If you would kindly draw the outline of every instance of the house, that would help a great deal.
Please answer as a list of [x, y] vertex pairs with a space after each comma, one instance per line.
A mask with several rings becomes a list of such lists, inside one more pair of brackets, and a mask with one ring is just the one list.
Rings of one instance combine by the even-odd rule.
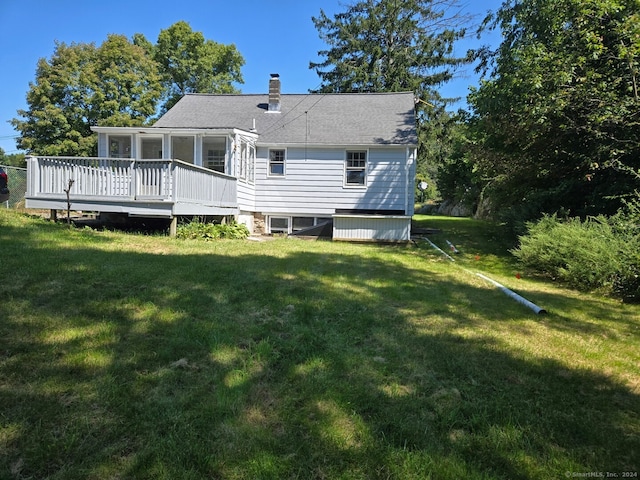
[[[257, 234], [294, 233], [329, 222], [333, 222], [333, 238], [339, 240], [404, 241], [410, 239], [410, 223], [414, 205], [414, 183], [417, 141], [413, 96], [412, 92], [369, 94], [281, 94], [279, 75], [273, 74], [269, 79], [269, 94], [187, 94], [151, 127], [92, 127], [98, 135], [98, 159], [83, 159], [32, 157], [28, 160], [32, 174], [26, 198], [28, 208], [65, 208], [60, 195], [65, 185], [63, 171], [77, 178], [69, 194], [75, 209], [175, 218], [182, 215], [231, 216]], [[51, 176], [58, 178], [53, 190]]]

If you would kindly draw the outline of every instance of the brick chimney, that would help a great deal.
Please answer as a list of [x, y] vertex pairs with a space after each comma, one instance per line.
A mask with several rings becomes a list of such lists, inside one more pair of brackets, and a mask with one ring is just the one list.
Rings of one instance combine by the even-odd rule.
[[268, 112], [280, 112], [281, 82], [280, 84], [279, 74], [273, 73], [271, 76], [269, 83], [269, 97]]

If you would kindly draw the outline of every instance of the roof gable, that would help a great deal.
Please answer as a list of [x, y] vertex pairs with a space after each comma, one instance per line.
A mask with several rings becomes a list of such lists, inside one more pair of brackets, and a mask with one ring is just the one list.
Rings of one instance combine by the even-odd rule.
[[413, 94], [409, 92], [395, 93], [341, 94], [281, 94], [281, 112], [268, 112], [268, 94], [224, 95], [202, 94], [188, 94], [156, 122], [154, 128], [236, 128], [251, 131], [254, 126], [260, 143], [271, 144], [354, 145], [399, 144], [408, 146], [417, 144], [417, 140]]

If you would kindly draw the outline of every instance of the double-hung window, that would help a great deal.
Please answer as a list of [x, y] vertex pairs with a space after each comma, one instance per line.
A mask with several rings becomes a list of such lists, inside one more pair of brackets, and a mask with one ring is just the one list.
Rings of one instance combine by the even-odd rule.
[[346, 178], [345, 183], [349, 186], [366, 186], [366, 163], [367, 151], [346, 151], [346, 166], [345, 170]]
[[284, 176], [285, 172], [285, 150], [269, 150], [269, 176]]

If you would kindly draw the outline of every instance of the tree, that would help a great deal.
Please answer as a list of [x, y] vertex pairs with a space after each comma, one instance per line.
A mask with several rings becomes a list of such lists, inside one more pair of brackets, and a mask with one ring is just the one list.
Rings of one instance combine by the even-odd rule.
[[632, 194], [639, 186], [637, 178], [626, 173], [640, 168], [640, 107], [638, 70], [640, 58], [640, 4], [635, 0], [508, 0], [498, 12], [492, 26], [501, 28], [504, 40], [496, 51], [484, 51], [481, 57], [490, 77], [468, 98], [474, 113], [471, 123], [475, 136], [476, 166], [488, 181], [487, 193], [496, 209], [514, 212], [521, 219], [531, 219], [541, 214], [565, 210], [582, 215], [615, 212], [624, 197]]
[[[432, 185], [444, 152], [450, 148], [447, 133], [452, 120], [445, 109], [448, 101], [439, 95], [437, 88], [452, 79], [457, 67], [471, 61], [471, 56], [458, 57], [453, 54], [454, 44], [465, 35], [464, 27], [471, 18], [461, 14], [456, 0], [359, 0], [347, 7], [345, 11], [330, 18], [321, 10], [320, 15], [312, 19], [328, 49], [318, 52], [325, 59], [318, 63], [310, 62], [310, 68], [316, 71], [322, 82], [317, 92], [336, 93], [413, 91], [418, 100], [416, 107], [420, 145], [418, 153], [418, 175]], [[433, 187], [429, 193], [436, 195]]]
[[156, 65], [143, 48], [135, 45], [120, 35], [109, 35], [107, 39], [96, 52], [95, 58], [87, 73], [91, 85], [97, 85], [90, 95], [91, 121], [103, 126], [135, 126], [145, 124], [156, 112], [158, 102], [162, 94], [159, 72]]
[[9, 166], [20, 167], [24, 168], [25, 164], [25, 155], [21, 153], [13, 154], [6, 154], [3, 148], [0, 147], [0, 165]]
[[143, 50], [120, 35], [111, 35], [98, 49], [94, 44], [78, 43], [57, 43], [53, 56], [49, 60], [42, 58], [38, 63], [35, 82], [31, 83], [27, 96], [28, 110], [19, 110], [18, 115], [23, 119], [15, 118], [10, 122], [20, 134], [17, 143], [18, 148], [42, 155], [95, 155], [97, 151], [95, 136], [89, 127], [96, 125], [141, 125], [154, 113], [162, 91], [156, 64]]
[[462, 58], [453, 55], [453, 44], [464, 35], [465, 31], [461, 26], [469, 19], [456, 12], [456, 1], [422, 0], [359, 0], [331, 19], [321, 10], [320, 15], [312, 19], [322, 39], [331, 48], [318, 52], [320, 56], [325, 58], [321, 63], [310, 62], [310, 68], [315, 70], [323, 81], [318, 92], [378, 92], [413, 91], [419, 97], [430, 103], [435, 99], [439, 99], [435, 88], [452, 78], [455, 67], [470, 60], [467, 56]]
[[461, 205], [472, 211], [478, 206], [482, 183], [474, 166], [471, 154], [472, 146], [469, 138], [470, 134], [468, 125], [465, 121], [464, 115], [459, 115], [452, 119], [446, 133], [448, 137], [447, 151], [443, 152], [436, 177], [439, 191], [443, 199], [449, 201], [453, 205]]
[[161, 31], [156, 45], [153, 49], [155, 59], [159, 63], [165, 87], [165, 102], [161, 110], [165, 111], [172, 107], [185, 93], [235, 93], [239, 92], [232, 83], [243, 83], [241, 68], [245, 63], [243, 58], [234, 45], [224, 45], [210, 40], [206, 40], [201, 32], [193, 32], [189, 24], [183, 21], [179, 21], [167, 29]]
[[[205, 39], [201, 33], [193, 33], [186, 22], [178, 22], [167, 30], [161, 31], [157, 45], [153, 45], [141, 34], [135, 34], [131, 41], [121, 35], [109, 35], [99, 48], [92, 43], [57, 43], [51, 59], [39, 59], [35, 81], [30, 83], [27, 98], [28, 109], [18, 111], [18, 117], [10, 121], [20, 135], [17, 141], [18, 148], [40, 155], [71, 155], [88, 156], [97, 154], [96, 138], [90, 126], [138, 126], [152, 123], [156, 115], [172, 106], [182, 94], [191, 92], [210, 93], [236, 92], [231, 82], [242, 82], [240, 68], [245, 62], [232, 44], [228, 47]], [[159, 108], [162, 98], [166, 102]]]

